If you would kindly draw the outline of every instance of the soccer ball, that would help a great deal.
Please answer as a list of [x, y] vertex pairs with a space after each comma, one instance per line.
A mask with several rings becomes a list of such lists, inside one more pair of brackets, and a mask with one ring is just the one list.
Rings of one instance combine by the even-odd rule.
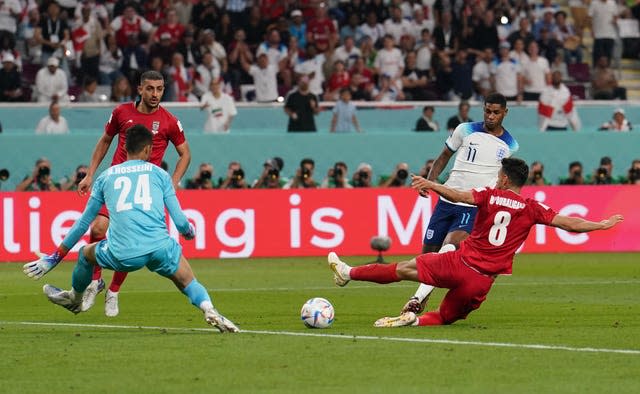
[[317, 297], [309, 299], [302, 307], [301, 314], [301, 318], [306, 327], [311, 328], [327, 328], [333, 323], [334, 317], [334, 309], [331, 303], [326, 299]]

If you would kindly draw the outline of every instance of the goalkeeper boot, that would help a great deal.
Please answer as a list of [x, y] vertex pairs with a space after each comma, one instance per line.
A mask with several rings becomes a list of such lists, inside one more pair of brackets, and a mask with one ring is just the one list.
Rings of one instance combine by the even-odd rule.
[[86, 289], [83, 296], [82, 303], [82, 313], [88, 310], [95, 304], [95, 300], [98, 294], [104, 290], [105, 284], [104, 280], [101, 278], [98, 280], [93, 280]]
[[417, 317], [415, 313], [411, 312], [406, 312], [399, 316], [393, 317], [384, 317], [378, 320], [374, 323], [374, 327], [381, 328], [387, 328], [409, 326], [417, 324]]
[[345, 263], [340, 260], [336, 253], [330, 252], [328, 255], [328, 261], [330, 269], [334, 272], [334, 280], [335, 284], [341, 287], [345, 286], [349, 283], [350, 279], [349, 271], [351, 267]]
[[105, 298], [105, 315], [108, 317], [114, 317], [119, 314], [118, 297], [119, 292], [113, 292], [108, 289]]
[[425, 310], [429, 297], [428, 295], [423, 301], [420, 301], [419, 298], [414, 296], [415, 297], [410, 298], [401, 310], [401, 315], [407, 312], [411, 312], [415, 314], [420, 314]]
[[83, 310], [81, 310], [82, 302], [82, 297], [78, 297], [74, 291], [67, 291], [48, 284], [43, 285], [43, 292], [52, 303], [59, 305], [67, 309], [73, 313], [77, 314]]
[[228, 319], [223, 316], [215, 309], [211, 309], [205, 312], [205, 318], [206, 322], [219, 330], [220, 332], [225, 333], [225, 332], [236, 333], [240, 331], [238, 327], [232, 322]]

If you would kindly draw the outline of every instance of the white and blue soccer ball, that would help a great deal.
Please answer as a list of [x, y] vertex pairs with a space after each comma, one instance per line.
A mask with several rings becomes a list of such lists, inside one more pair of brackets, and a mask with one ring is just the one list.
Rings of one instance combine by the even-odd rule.
[[311, 328], [327, 328], [334, 322], [334, 309], [331, 303], [324, 298], [316, 297], [308, 300], [302, 307], [301, 314], [301, 318], [306, 327]]

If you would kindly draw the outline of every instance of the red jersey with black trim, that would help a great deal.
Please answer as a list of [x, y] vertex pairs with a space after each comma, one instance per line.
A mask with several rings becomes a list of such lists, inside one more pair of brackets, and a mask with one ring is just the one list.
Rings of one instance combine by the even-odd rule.
[[113, 111], [105, 127], [105, 132], [112, 137], [118, 136], [118, 144], [112, 160], [111, 165], [121, 164], [126, 161], [127, 155], [125, 147], [127, 129], [137, 124], [141, 124], [148, 128], [153, 134], [153, 143], [151, 156], [149, 161], [154, 164], [160, 166], [169, 141], [176, 147], [182, 144], [186, 141], [181, 123], [176, 117], [163, 107], [159, 105], [157, 110], [150, 114], [144, 114], [137, 110], [135, 102], [129, 102], [117, 106]]
[[503, 190], [488, 188], [479, 188], [472, 191], [475, 203], [478, 209], [473, 229], [469, 237], [460, 244], [460, 255], [464, 263], [480, 272], [488, 275], [511, 274], [512, 270], [513, 258], [517, 250], [527, 238], [530, 230], [536, 224], [549, 225], [557, 214], [553, 209], [539, 202], [529, 198], [525, 198], [510, 190]]

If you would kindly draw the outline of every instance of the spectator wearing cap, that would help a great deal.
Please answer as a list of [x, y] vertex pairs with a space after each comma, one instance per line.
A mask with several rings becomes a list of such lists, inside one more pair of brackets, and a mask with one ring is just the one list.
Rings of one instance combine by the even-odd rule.
[[222, 91], [222, 85], [223, 81], [219, 77], [210, 81], [210, 90], [203, 95], [200, 101], [200, 109], [207, 111], [207, 118], [204, 125], [203, 131], [206, 133], [229, 133], [232, 121], [237, 114], [237, 112], [233, 98]]
[[61, 115], [61, 111], [60, 104], [56, 101], [52, 101], [49, 107], [49, 111], [48, 115], [42, 118], [38, 123], [35, 130], [37, 134], [69, 134], [69, 128], [66, 119]]
[[0, 101], [5, 102], [9, 102], [22, 101], [23, 97], [23, 93], [21, 87], [21, 76], [17, 69], [14, 56], [10, 53], [6, 53], [2, 55], [2, 67], [0, 70]]
[[278, 157], [274, 157], [265, 161], [263, 165], [263, 170], [260, 176], [253, 183], [252, 187], [258, 189], [280, 189], [287, 183], [287, 179], [281, 176], [281, 172], [283, 168], [283, 163], [282, 159]]
[[543, 10], [543, 15], [542, 19], [535, 23], [533, 27], [533, 34], [537, 41], [541, 38], [541, 31], [543, 28], [548, 32], [554, 32], [556, 29], [556, 25], [554, 15], [555, 11], [551, 8], [547, 8]]
[[170, 64], [173, 54], [176, 52], [173, 47], [171, 38], [171, 34], [168, 32], [164, 32], [157, 37], [159, 38], [158, 42], [154, 43], [151, 47], [149, 51], [149, 58], [157, 57], [161, 58], [164, 64]]
[[55, 57], [49, 57], [46, 66], [41, 68], [36, 74], [35, 85], [35, 93], [37, 101], [49, 103], [54, 100], [56, 100], [61, 103], [69, 102], [67, 76], [59, 67], [59, 60]]
[[292, 21], [289, 27], [290, 36], [298, 38], [298, 45], [302, 48], [306, 47], [307, 42], [306, 40], [307, 26], [303, 19], [303, 15], [301, 11], [296, 9], [291, 12], [291, 17]]
[[569, 125], [575, 131], [579, 130], [581, 126], [580, 119], [574, 105], [571, 93], [568, 89], [562, 82], [562, 74], [558, 71], [554, 71], [551, 76], [551, 85], [546, 87], [541, 94], [538, 103], [539, 127], [539, 131], [565, 131]]
[[377, 54], [374, 62], [375, 70], [378, 75], [382, 75], [386, 74], [395, 80], [401, 77], [405, 66], [404, 59], [400, 50], [394, 46], [394, 38], [390, 35], [385, 35], [383, 42], [383, 47]]
[[539, 21], [543, 19], [545, 14], [548, 12], [554, 13], [560, 9], [559, 5], [553, 3], [553, 0], [542, 0], [540, 3], [536, 4], [533, 10], [533, 16], [535, 21]]
[[194, 85], [194, 93], [201, 98], [206, 92], [208, 92], [212, 81], [221, 77], [221, 66], [217, 60], [210, 52], [206, 52], [202, 57], [202, 63], [195, 68]]
[[632, 125], [625, 116], [625, 112], [623, 108], [618, 108], [614, 110], [612, 119], [608, 121], [603, 123], [598, 130], [602, 131], [623, 132], [628, 132], [632, 130]]
[[415, 131], [420, 132], [432, 132], [439, 131], [439, 125], [434, 119], [433, 121], [433, 117], [435, 110], [434, 106], [424, 106], [422, 116], [417, 120], [414, 132]]
[[510, 46], [508, 42], [501, 42], [499, 56], [492, 64], [491, 71], [491, 77], [493, 90], [505, 96], [509, 100], [513, 100], [522, 101], [522, 95], [523, 89], [522, 82], [521, 66], [517, 61], [510, 58], [509, 53]]
[[253, 79], [255, 87], [255, 100], [259, 102], [273, 102], [278, 98], [277, 81], [277, 76], [278, 70], [276, 66], [269, 64], [267, 54], [263, 53], [258, 56], [256, 64], [251, 64], [245, 57], [241, 57], [240, 60], [242, 66], [246, 73], [250, 75]]
[[390, 18], [384, 21], [384, 25], [385, 35], [391, 35], [393, 39], [395, 45], [399, 45], [402, 37], [406, 35], [412, 35], [412, 27], [410, 22], [402, 17], [402, 9], [398, 6], [391, 6]]
[[168, 34], [170, 41], [172, 49], [175, 49], [177, 45], [182, 39], [185, 31], [185, 27], [180, 22], [175, 8], [168, 8], [166, 15], [166, 22], [159, 26], [155, 33], [155, 37], [156, 41], [162, 39], [162, 34]]
[[286, 96], [284, 110], [289, 118], [287, 132], [316, 132], [317, 130], [314, 117], [319, 113], [319, 101], [316, 95], [310, 92], [309, 87], [309, 78], [306, 76], [301, 76], [298, 80], [298, 88], [290, 91]]

